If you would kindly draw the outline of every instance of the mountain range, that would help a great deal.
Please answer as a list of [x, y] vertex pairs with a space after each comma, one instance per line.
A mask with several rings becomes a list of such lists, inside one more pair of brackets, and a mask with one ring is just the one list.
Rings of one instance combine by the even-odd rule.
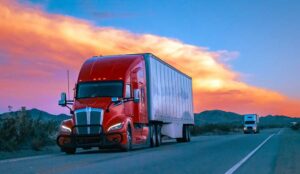
[[31, 110], [19, 111], [9, 112], [0, 114], [0, 119], [4, 119], [12, 117], [15, 117], [22, 114], [22, 112], [26, 112], [26, 116], [28, 116], [32, 119], [37, 120], [35, 119], [40, 119], [42, 121], [60, 121], [58, 122], [71, 118], [69, 115], [64, 114], [54, 115], [44, 111], [37, 109], [29, 109]]
[[[243, 123], [243, 115], [231, 112], [227, 112], [220, 110], [207, 110], [209, 111], [204, 111], [200, 113], [194, 113], [195, 123], [197, 125], [218, 124], [225, 124], [242, 125]], [[36, 109], [30, 109], [32, 110], [21, 111], [9, 112], [1, 114], [0, 115], [0, 119], [3, 119], [16, 116], [22, 112], [26, 112], [28, 116], [29, 116], [33, 119], [40, 119], [43, 121], [51, 121], [51, 120], [60, 122], [60, 121], [71, 118], [69, 115], [64, 114], [54, 115], [47, 112]], [[287, 126], [292, 122], [300, 122], [300, 118], [292, 118], [287, 116], [277, 115], [269, 115], [264, 117], [260, 117], [260, 124], [263, 126], [268, 126], [272, 125], [281, 126]]]
[[[198, 114], [194, 114], [195, 118], [195, 123], [196, 125], [217, 124], [227, 124], [242, 125], [243, 123], [243, 115], [231, 112], [227, 112], [219, 110], [210, 110], [208, 111], [204, 111]], [[296, 118], [280, 115], [269, 115], [261, 117], [260, 117], [259, 121], [261, 126], [289, 126], [291, 122], [300, 122], [300, 118]]]

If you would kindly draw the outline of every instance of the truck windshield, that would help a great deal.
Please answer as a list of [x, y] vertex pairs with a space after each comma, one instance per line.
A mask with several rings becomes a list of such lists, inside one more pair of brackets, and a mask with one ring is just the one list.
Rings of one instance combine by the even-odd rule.
[[102, 82], [97, 81], [99, 82], [89, 82], [79, 83], [77, 86], [77, 92], [76, 97], [77, 99], [86, 98], [105, 97], [122, 97], [123, 91], [123, 85], [122, 81], [105, 82], [101, 81]]
[[255, 121], [245, 121], [245, 124], [255, 124]]

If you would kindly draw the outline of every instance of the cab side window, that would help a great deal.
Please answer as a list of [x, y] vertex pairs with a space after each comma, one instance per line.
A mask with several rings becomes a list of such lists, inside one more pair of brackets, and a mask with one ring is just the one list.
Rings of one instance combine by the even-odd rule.
[[144, 74], [141, 68], [137, 73], [137, 75], [138, 83], [143, 84], [144, 84], [144, 78], [145, 80], [144, 75]]
[[125, 98], [131, 98], [131, 85], [130, 84], [126, 84], [125, 94]]

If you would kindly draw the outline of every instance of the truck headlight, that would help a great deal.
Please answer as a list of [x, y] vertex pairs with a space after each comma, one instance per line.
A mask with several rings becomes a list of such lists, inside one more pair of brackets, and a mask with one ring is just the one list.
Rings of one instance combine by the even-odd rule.
[[115, 124], [111, 126], [107, 129], [108, 133], [110, 131], [121, 129], [123, 127], [123, 123], [118, 123], [116, 124]]
[[72, 132], [71, 128], [68, 127], [64, 125], [62, 125], [60, 126], [60, 130], [63, 134], [64, 133], [70, 134]]
[[247, 128], [245, 127], [242, 129], [247, 130]]

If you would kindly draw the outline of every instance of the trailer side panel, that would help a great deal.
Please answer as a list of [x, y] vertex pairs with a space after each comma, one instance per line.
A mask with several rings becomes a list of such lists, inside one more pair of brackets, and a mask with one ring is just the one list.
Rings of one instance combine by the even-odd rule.
[[193, 109], [192, 86], [192, 79], [168, 64], [151, 54], [146, 54], [145, 57], [147, 78], [148, 106], [148, 115], [150, 121], [159, 121], [165, 123], [190, 124], [194, 124]]

